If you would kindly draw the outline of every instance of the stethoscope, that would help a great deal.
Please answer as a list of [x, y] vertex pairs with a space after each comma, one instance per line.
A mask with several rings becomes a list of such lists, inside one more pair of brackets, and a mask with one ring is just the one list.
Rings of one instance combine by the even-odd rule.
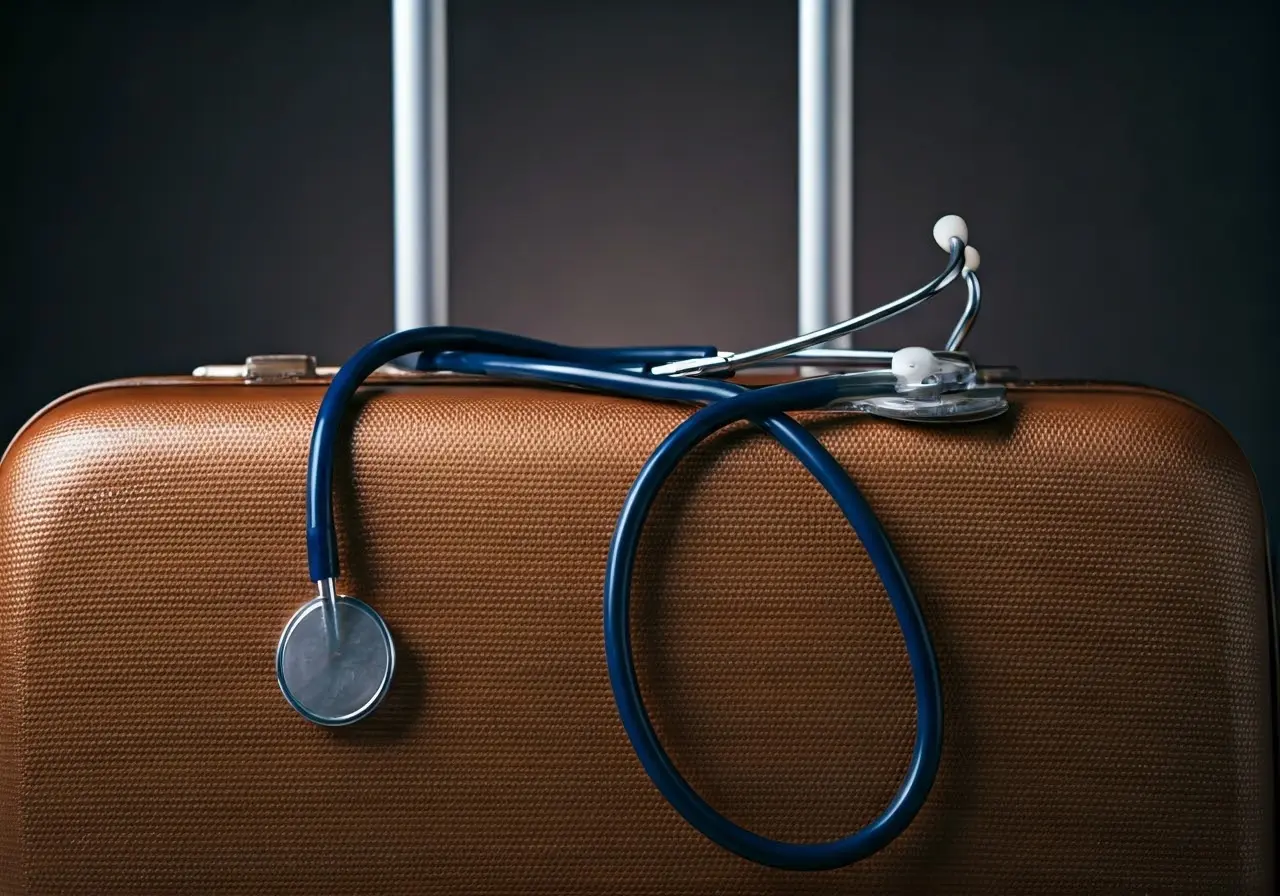
[[[319, 594], [296, 612], [280, 635], [276, 673], [285, 698], [304, 718], [323, 726], [346, 726], [370, 715], [387, 694], [395, 669], [395, 648], [388, 626], [372, 607], [354, 597], [336, 594], [339, 564], [332, 495], [334, 456], [342, 418], [358, 386], [385, 365], [416, 352], [416, 369], [550, 383], [652, 400], [684, 402], [702, 405], [663, 440], [643, 466], [623, 504], [610, 545], [604, 588], [604, 632], [608, 675], [623, 727], [641, 764], [660, 792], [689, 823], [718, 845], [759, 864], [788, 869], [816, 870], [840, 867], [871, 855], [903, 832], [926, 800], [939, 764], [943, 725], [943, 700], [935, 651], [912, 588], [878, 519], [842, 466], [789, 412], [832, 407], [906, 421], [959, 422], [989, 419], [1008, 408], [1003, 386], [982, 382], [968, 356], [958, 352], [980, 309], [979, 254], [967, 244], [967, 225], [953, 214], [937, 221], [933, 238], [950, 256], [943, 272], [915, 292], [833, 326], [748, 352], [730, 353], [703, 346], [575, 348], [502, 333], [462, 327], [427, 327], [391, 333], [364, 346], [335, 374], [321, 404], [312, 434], [307, 481], [307, 541], [310, 576]], [[743, 419], [761, 427], [794, 456], [829, 493], [859, 537], [887, 593], [905, 641], [917, 703], [917, 731], [910, 767], [892, 802], [872, 823], [850, 836], [824, 843], [791, 843], [765, 838], [732, 822], [705, 802], [679, 773], [659, 741], [641, 698], [630, 638], [629, 611], [633, 567], [645, 520], [664, 482], [687, 453], [718, 430]], [[969, 287], [965, 309], [941, 353], [915, 347], [889, 352], [818, 349], [814, 347], [900, 314], [941, 292], [959, 276]], [[808, 377], [752, 389], [723, 379], [738, 371], [763, 365], [816, 366], [834, 364], [873, 368]]]

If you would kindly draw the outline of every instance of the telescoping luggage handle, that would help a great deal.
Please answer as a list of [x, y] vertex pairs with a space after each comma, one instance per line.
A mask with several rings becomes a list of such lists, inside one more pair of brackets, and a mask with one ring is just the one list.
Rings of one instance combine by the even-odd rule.
[[[853, 317], [853, 156], [852, 152], [854, 0], [799, 0], [799, 24], [798, 333], [812, 333]], [[447, 0], [393, 0], [395, 328], [400, 330], [449, 324]], [[841, 336], [805, 354], [804, 365], [834, 366], [887, 363], [892, 352], [851, 350], [848, 336]], [[965, 333], [956, 332], [947, 347], [957, 346]], [[794, 367], [795, 359], [781, 362]]]

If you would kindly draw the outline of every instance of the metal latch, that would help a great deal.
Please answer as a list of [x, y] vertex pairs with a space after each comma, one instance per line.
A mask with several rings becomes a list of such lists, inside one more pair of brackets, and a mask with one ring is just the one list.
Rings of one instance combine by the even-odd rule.
[[[192, 376], [205, 378], [241, 380], [246, 383], [274, 383], [309, 378], [332, 378], [340, 368], [318, 366], [314, 355], [274, 354], [249, 356], [243, 365], [203, 365], [194, 369]], [[372, 376], [411, 380], [420, 379], [428, 375], [392, 364], [380, 366]]]
[[204, 365], [196, 368], [193, 372], [193, 376], [215, 378], [238, 379], [250, 382], [276, 381], [316, 377], [318, 373], [315, 356], [295, 354], [250, 355], [243, 365]]

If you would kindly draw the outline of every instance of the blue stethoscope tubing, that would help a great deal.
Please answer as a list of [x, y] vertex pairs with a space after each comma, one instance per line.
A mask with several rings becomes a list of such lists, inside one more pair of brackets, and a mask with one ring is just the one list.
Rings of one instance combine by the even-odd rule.
[[673, 361], [715, 355], [715, 348], [702, 346], [678, 347], [576, 348], [494, 331], [462, 327], [423, 327], [394, 332], [372, 341], [351, 357], [333, 377], [317, 416], [311, 440], [307, 484], [307, 541], [310, 579], [314, 582], [337, 578], [340, 570], [339, 555], [333, 521], [332, 487], [335, 449], [346, 408], [360, 385], [380, 367], [406, 355], [421, 353], [418, 365], [420, 370], [445, 369], [430, 366], [434, 354], [449, 351], [492, 352], [528, 359], [557, 359], [603, 370], [617, 368], [642, 369]]
[[[391, 334], [367, 346], [337, 373], [321, 407], [313, 434], [308, 482], [308, 543], [313, 581], [338, 575], [331, 497], [333, 446], [343, 411], [358, 385], [379, 366], [406, 354], [420, 351], [418, 369], [535, 380], [648, 399], [695, 402], [704, 404], [666, 437], [642, 467], [625, 500], [611, 542], [605, 577], [604, 630], [607, 670], [622, 724], [644, 770], [664, 797], [688, 823], [718, 845], [756, 863], [786, 870], [830, 870], [864, 859], [886, 846], [907, 828], [925, 802], [940, 764], [943, 726], [943, 700], [937, 660], [924, 618], [902, 566], [875, 514], [844, 469], [809, 431], [787, 416], [785, 412], [823, 407], [839, 399], [881, 395], [893, 389], [894, 375], [880, 372], [806, 379], [749, 390], [735, 383], [648, 374], [647, 366], [683, 358], [708, 356], [715, 351], [705, 347], [623, 350], [570, 348], [492, 332], [459, 328], [424, 328]], [[631, 644], [630, 601], [634, 564], [645, 520], [664, 483], [687, 453], [720, 429], [744, 419], [762, 427], [806, 468], [831, 496], [857, 534], [885, 588], [904, 638], [916, 696], [916, 736], [909, 769], [888, 807], [866, 827], [843, 838], [821, 843], [793, 843], [766, 838], [740, 826], [712, 808], [685, 780], [661, 745], [641, 697]]]

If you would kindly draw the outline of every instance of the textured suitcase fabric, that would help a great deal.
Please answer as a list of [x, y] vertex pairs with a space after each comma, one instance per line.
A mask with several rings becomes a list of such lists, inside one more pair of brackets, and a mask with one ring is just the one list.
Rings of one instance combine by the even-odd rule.
[[[345, 592], [369, 600], [391, 624], [400, 660], [391, 694], [373, 718], [347, 730], [313, 727], [285, 705], [273, 673], [280, 628], [310, 594], [303, 539], [306, 449], [322, 386], [183, 384], [99, 388], [53, 406], [19, 435], [0, 469], [0, 889], [7, 893], [95, 892], [515, 893], [1270, 892], [1275, 872], [1274, 715], [1265, 529], [1253, 475], [1232, 440], [1206, 414], [1162, 393], [1123, 388], [1017, 388], [1007, 417], [967, 427], [910, 426], [833, 413], [802, 416], [862, 487], [899, 550], [937, 645], [946, 701], [945, 747], [935, 790], [909, 831], [872, 859], [835, 873], [788, 873], [759, 868], [708, 843], [665, 804], [637, 763], [615, 714], [604, 661], [601, 598], [608, 539], [629, 484], [650, 452], [688, 409], [557, 389], [453, 383], [365, 391], [337, 477]], [[681, 466], [650, 518], [637, 571], [632, 630], [645, 699], [671, 757], [702, 794], [736, 821], [777, 837], [824, 840], [864, 825], [888, 803], [910, 758], [915, 703], [900, 633], [866, 556], [827, 495], [768, 437], [741, 426], [711, 441]]]

